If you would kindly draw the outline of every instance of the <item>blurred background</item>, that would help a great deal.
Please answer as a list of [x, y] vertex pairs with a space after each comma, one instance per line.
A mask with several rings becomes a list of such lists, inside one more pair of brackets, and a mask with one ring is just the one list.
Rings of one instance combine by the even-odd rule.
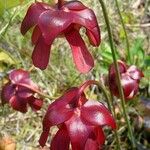
[[[64, 38], [57, 38], [52, 45], [52, 51], [49, 65], [46, 70], [42, 71], [32, 67], [31, 55], [33, 50], [33, 47], [31, 43], [31, 37], [32, 29], [24, 36], [21, 35], [20, 30], [21, 23], [25, 15], [28, 8], [34, 1], [30, 0], [0, 0], [0, 90], [7, 81], [7, 75], [12, 69], [19, 68], [23, 68], [28, 71], [32, 68], [31, 75], [33, 81], [39, 85], [43, 91], [53, 97], [58, 97], [66, 90], [71, 87], [80, 85], [83, 82], [88, 79], [100, 80], [104, 83], [106, 82], [109, 65], [113, 62], [109, 43], [107, 31], [100, 4], [98, 0], [81, 0], [84, 4], [94, 10], [97, 17], [101, 32], [102, 41], [100, 46], [96, 48], [91, 46], [85, 34], [85, 28], [81, 29], [81, 33], [85, 41], [87, 46], [95, 59], [95, 67], [89, 74], [81, 74], [77, 71], [73, 62], [71, 51], [69, 45]], [[150, 149], [150, 0], [118, 0], [122, 16], [126, 27], [129, 40], [132, 64], [136, 65], [143, 71], [145, 76], [140, 83], [140, 89], [138, 95], [135, 99], [127, 104], [131, 106], [128, 111], [134, 131], [135, 136], [139, 150], [146, 150]], [[49, 103], [55, 99], [46, 99], [46, 103], [44, 105], [42, 110], [35, 113], [30, 110], [25, 114], [22, 114], [11, 109], [8, 105], [2, 106], [0, 101], [0, 150], [35, 150], [40, 148], [38, 142], [42, 129], [42, 119]], [[129, 64], [129, 59], [126, 54], [127, 50], [126, 49], [125, 34], [122, 26], [120, 20], [114, 0], [104, 0], [107, 7], [109, 17], [118, 59], [124, 60]], [[127, 130], [123, 115], [120, 110], [120, 106], [116, 106], [116, 111], [118, 119], [119, 129], [119, 134], [121, 141], [122, 149], [128, 150], [128, 136], [126, 130]], [[87, 91], [87, 94], [90, 98], [105, 101], [103, 94], [94, 86]], [[115, 142], [114, 135], [106, 129], [108, 135], [104, 149], [108, 149], [110, 150], [115, 149]], [[53, 0], [48, 0], [50, 1], [42, 0], [51, 4], [56, 2]], [[54, 127], [51, 134], [56, 130]], [[7, 145], [8, 149], [4, 149]]]

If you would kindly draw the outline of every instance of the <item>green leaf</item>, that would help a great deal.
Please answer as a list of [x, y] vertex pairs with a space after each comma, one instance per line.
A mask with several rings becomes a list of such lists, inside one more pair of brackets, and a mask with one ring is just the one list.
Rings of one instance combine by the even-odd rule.
[[17, 63], [16, 62], [8, 53], [1, 49], [0, 50], [0, 62], [4, 62], [4, 63], [12, 65]]

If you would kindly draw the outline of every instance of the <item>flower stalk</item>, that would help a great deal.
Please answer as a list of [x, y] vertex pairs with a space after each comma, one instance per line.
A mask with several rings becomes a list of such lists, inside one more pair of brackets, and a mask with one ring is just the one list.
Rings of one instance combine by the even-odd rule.
[[64, 2], [64, 0], [58, 0], [58, 7], [59, 9], [63, 6]]
[[131, 142], [132, 144], [132, 148], [135, 149], [136, 147], [134, 138], [131, 126], [129, 120], [126, 110], [125, 104], [125, 100], [123, 91], [120, 80], [120, 75], [117, 61], [115, 47], [114, 49], [113, 39], [112, 35], [109, 21], [106, 8], [104, 3], [103, 0], [99, 0], [100, 3], [102, 8], [103, 13], [107, 28], [109, 39], [111, 50], [114, 63], [116, 72], [117, 80], [119, 92], [119, 94], [121, 98], [121, 103], [123, 111], [127, 125], [130, 137]]
[[120, 19], [121, 23], [125, 36], [126, 46], [127, 54], [126, 55], [128, 59], [130, 64], [131, 64], [132, 60], [131, 62], [131, 57], [130, 48], [128, 36], [124, 22], [121, 14], [118, 2], [118, 0], [115, 0], [116, 6]]

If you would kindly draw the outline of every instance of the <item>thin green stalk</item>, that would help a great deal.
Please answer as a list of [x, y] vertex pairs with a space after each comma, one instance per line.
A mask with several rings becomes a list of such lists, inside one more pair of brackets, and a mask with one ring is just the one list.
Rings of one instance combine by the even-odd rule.
[[125, 100], [123, 90], [121, 85], [120, 74], [117, 61], [115, 47], [114, 49], [113, 39], [112, 35], [109, 21], [106, 8], [104, 3], [103, 0], [99, 0], [100, 3], [102, 8], [103, 13], [107, 28], [109, 39], [111, 49], [112, 53], [112, 55], [115, 67], [117, 77], [117, 81], [119, 92], [119, 94], [121, 98], [121, 103], [123, 111], [125, 118], [127, 124], [130, 137], [131, 142], [132, 144], [132, 148], [135, 149], [135, 147], [136, 147], [134, 138], [131, 126], [129, 120], [128, 115], [126, 111], [125, 104]]
[[[111, 103], [113, 112], [113, 116], [117, 121], [117, 115], [115, 111], [115, 107], [113, 103], [114, 102], [114, 98], [109, 88], [110, 93]], [[115, 133], [117, 146], [117, 150], [121, 150], [120, 141], [119, 136], [116, 130]], [[119, 128], [118, 125], [117, 127]]]
[[132, 63], [131, 58], [130, 48], [128, 36], [124, 22], [121, 14], [118, 2], [118, 0], [115, 0], [116, 5], [118, 13], [120, 18], [121, 24], [122, 25], [125, 36], [126, 45], [127, 55], [126, 53], [127, 58], [129, 58], [130, 65]]

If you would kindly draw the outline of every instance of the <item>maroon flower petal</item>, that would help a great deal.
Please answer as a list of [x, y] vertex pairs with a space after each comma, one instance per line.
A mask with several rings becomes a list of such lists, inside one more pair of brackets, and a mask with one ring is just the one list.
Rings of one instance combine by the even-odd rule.
[[65, 11], [66, 7], [70, 10], [75, 11], [79, 11], [87, 8], [87, 7], [83, 5], [80, 1], [69, 1], [65, 3], [62, 7], [62, 9], [64, 9]]
[[71, 117], [72, 118], [65, 122], [65, 123], [67, 127], [68, 133], [70, 137], [72, 146], [72, 150], [83, 150], [85, 146], [85, 144], [87, 140], [89, 135], [90, 135], [91, 131], [94, 128], [91, 126], [86, 125], [86, 124], [81, 120], [79, 115], [77, 114], [75, 114]]
[[39, 142], [40, 146], [44, 147], [46, 142], [47, 141], [50, 129], [50, 126], [48, 125], [47, 124], [45, 128], [45, 125], [44, 128], [39, 140]]
[[8, 83], [2, 88], [1, 96], [2, 102], [2, 104], [9, 103], [9, 101], [14, 94], [15, 92], [15, 85], [10, 85], [12, 84]]
[[67, 130], [65, 126], [62, 126], [58, 131], [52, 140], [50, 150], [69, 150], [70, 138], [68, 134]]
[[103, 148], [101, 146], [104, 144], [105, 140], [105, 136], [103, 131], [101, 127], [96, 127], [91, 133], [89, 136], [87, 141], [86, 142], [85, 146], [85, 150], [92, 150], [90, 149], [95, 150], [99, 150]]
[[106, 125], [111, 126], [114, 130], [116, 127], [116, 125], [114, 120], [111, 114], [107, 108], [102, 104], [96, 101], [90, 100], [86, 102], [81, 109], [81, 115], [82, 119], [89, 123], [91, 125], [98, 125], [102, 126]]
[[86, 33], [89, 39], [90, 43], [94, 46], [99, 46], [100, 42], [101, 42], [100, 31], [98, 27], [96, 27], [91, 30], [86, 30]]
[[[46, 4], [37, 2], [38, 3], [33, 3], [29, 8], [23, 21], [21, 25], [21, 32], [23, 35], [32, 27], [37, 24], [39, 16], [42, 15], [40, 14], [46, 10]], [[47, 7], [49, 7], [48, 4]]]
[[49, 45], [46, 44], [42, 36], [38, 39], [38, 40], [35, 47], [33, 52], [32, 55], [33, 64], [37, 67], [43, 70], [46, 69], [47, 65], [48, 65], [50, 53], [51, 46], [50, 42]]
[[127, 71], [132, 79], [136, 80], [140, 80], [143, 76], [144, 78], [144, 73], [143, 75], [142, 71], [141, 71], [135, 66], [133, 65], [129, 67]]
[[40, 110], [43, 104], [43, 100], [41, 99], [36, 98], [33, 96], [32, 96], [28, 98], [28, 103], [34, 111]]
[[48, 11], [46, 11], [40, 15], [39, 19], [38, 24], [41, 30], [42, 34], [42, 35], [44, 38], [46, 43], [48, 44], [53, 42], [56, 37], [60, 34], [62, 34], [62, 30], [63, 31], [69, 27], [69, 26], [72, 22], [73, 16], [70, 15], [70, 13], [60, 10], [56, 10], [52, 12], [53, 11], [46, 10]]
[[121, 83], [123, 87], [124, 93], [126, 99], [132, 99], [138, 91], [138, 82], [137, 81], [133, 79], [129, 76], [127, 74], [123, 74], [121, 79]]
[[86, 143], [85, 145], [85, 149], [83, 150], [101, 150], [99, 148], [99, 144], [94, 140], [90, 138], [89, 138]]
[[18, 86], [16, 91], [17, 93], [15, 94], [21, 98], [27, 98], [31, 96], [32, 94], [33, 96], [33, 91], [25, 87], [19, 86]]
[[46, 126], [44, 125], [49, 124], [51, 126], [60, 124], [67, 120], [71, 117], [73, 113], [73, 108], [68, 104], [72, 102], [72, 101], [76, 101], [75, 97], [76, 97], [78, 90], [78, 88], [73, 88], [68, 91], [61, 97], [56, 100], [51, 104], [49, 106], [46, 114], [43, 121], [43, 126]]
[[[26, 91], [29, 91], [28, 92], [30, 95], [32, 90], [34, 93], [34, 89], [38, 90], [39, 89], [37, 85], [30, 79], [29, 72], [21, 69], [16, 69], [18, 70], [14, 70], [9, 74], [9, 78], [12, 84], [18, 85], [18, 89], [20, 85], [20, 87], [25, 87], [25, 88], [22, 90], [23, 94], [25, 90], [26, 87]], [[21, 92], [19, 93], [21, 94]]]
[[51, 104], [50, 104], [46, 114], [43, 120], [43, 132], [40, 138], [39, 142], [41, 146], [44, 146], [47, 140], [49, 132], [51, 126], [56, 125], [58, 125], [64, 122], [70, 118], [72, 116], [73, 112], [72, 107], [70, 107], [69, 103], [72, 101], [76, 100], [75, 98], [78, 92], [78, 88], [73, 88], [69, 90], [68, 90], [64, 95], [56, 100]]
[[18, 70], [14, 70], [9, 74], [9, 78], [10, 80], [13, 84], [17, 84], [23, 82], [27, 79], [29, 79], [29, 72], [26, 71], [21, 69], [16, 69]]
[[40, 38], [42, 34], [40, 28], [37, 26], [36, 26], [33, 31], [32, 36], [32, 44], [36, 44], [37, 43], [39, 38]]
[[88, 9], [86, 9], [79, 11], [71, 11], [73, 18], [73, 23], [78, 24], [85, 27], [87, 31], [86, 33], [88, 37], [90, 42], [93, 46], [97, 46], [99, 45], [101, 40], [100, 35], [100, 31], [97, 21], [96, 17], [93, 11], [93, 10], [86, 8]]
[[[127, 67], [125, 63], [119, 60], [118, 62], [119, 72], [121, 73], [125, 73], [127, 71]], [[116, 74], [115, 66], [116, 65], [112, 64], [109, 69], [109, 77], [112, 78], [117, 75]]]
[[82, 73], [86, 73], [90, 71], [94, 65], [94, 61], [85, 44], [78, 31], [75, 30], [73, 31], [72, 32], [65, 35], [67, 40], [69, 43], [71, 47], [74, 60], [75, 63], [78, 70]]
[[26, 99], [23, 99], [16, 96], [15, 96], [11, 97], [11, 98], [9, 102], [13, 109], [14, 109], [23, 113], [26, 113], [27, 111], [27, 103]]

